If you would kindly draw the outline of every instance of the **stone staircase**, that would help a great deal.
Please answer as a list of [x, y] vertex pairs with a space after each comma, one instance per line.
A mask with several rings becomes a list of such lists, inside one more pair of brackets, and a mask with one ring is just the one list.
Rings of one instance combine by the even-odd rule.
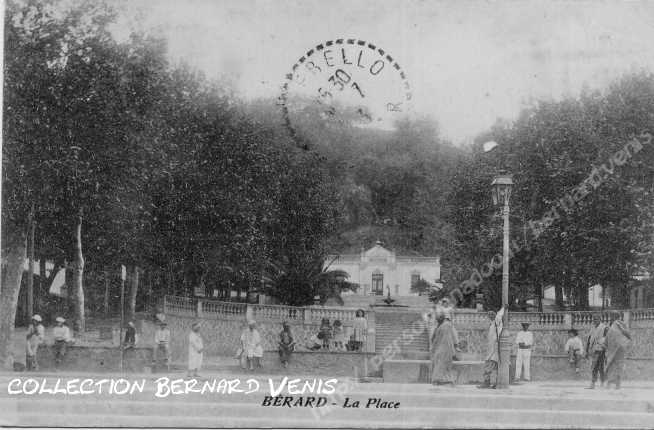
[[381, 354], [388, 345], [394, 345], [394, 348], [400, 350], [400, 354], [395, 354], [396, 358], [400, 356], [409, 359], [416, 359], [426, 357], [429, 350], [427, 328], [420, 312], [407, 308], [389, 308], [388, 310], [381, 308], [375, 308], [375, 351]]

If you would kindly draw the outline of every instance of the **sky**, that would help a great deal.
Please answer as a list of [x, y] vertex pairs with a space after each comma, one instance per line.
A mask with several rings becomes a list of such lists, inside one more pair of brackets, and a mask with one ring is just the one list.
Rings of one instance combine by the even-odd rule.
[[208, 77], [227, 76], [243, 98], [278, 97], [285, 76], [304, 53], [324, 41], [340, 38], [363, 39], [381, 47], [400, 63], [413, 90], [412, 107], [417, 114], [430, 116], [438, 121], [442, 135], [456, 143], [468, 142], [476, 135], [488, 129], [498, 118], [515, 119], [520, 110], [538, 100], [578, 95], [583, 87], [602, 89], [625, 73], [654, 69], [654, 2], [622, 1], [481, 1], [297, 0], [293, 1], [251, 0], [133, 0], [128, 3], [130, 19], [140, 13], [143, 18], [138, 25], [160, 32], [168, 39], [171, 61], [182, 59], [205, 72]]

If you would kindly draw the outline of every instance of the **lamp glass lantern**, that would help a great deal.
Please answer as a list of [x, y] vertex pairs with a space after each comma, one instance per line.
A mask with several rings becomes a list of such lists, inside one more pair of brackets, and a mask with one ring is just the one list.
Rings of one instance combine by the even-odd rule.
[[512, 179], [512, 175], [504, 173], [501, 173], [493, 179], [492, 186], [492, 193], [493, 205], [508, 206], [512, 188], [514, 184]]

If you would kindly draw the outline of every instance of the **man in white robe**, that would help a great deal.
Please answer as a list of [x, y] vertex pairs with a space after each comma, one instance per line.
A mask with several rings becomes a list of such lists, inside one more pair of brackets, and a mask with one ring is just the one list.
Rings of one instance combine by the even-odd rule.
[[248, 366], [250, 370], [260, 367], [260, 360], [263, 355], [263, 348], [261, 342], [261, 337], [256, 327], [256, 322], [250, 321], [248, 324], [248, 330], [244, 331], [241, 337], [244, 353], [247, 359]]
[[203, 341], [200, 335], [200, 323], [197, 322], [192, 325], [192, 330], [189, 335], [188, 364], [188, 377], [192, 376], [199, 377], [198, 372], [199, 368], [201, 368], [203, 357]]

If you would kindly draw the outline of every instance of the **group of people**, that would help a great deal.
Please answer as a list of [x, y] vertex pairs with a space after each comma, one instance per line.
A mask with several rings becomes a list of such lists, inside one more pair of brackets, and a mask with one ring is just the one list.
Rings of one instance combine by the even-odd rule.
[[[45, 329], [42, 323], [41, 315], [35, 314], [32, 318], [26, 334], [26, 370], [38, 370], [38, 358], [37, 360], [39, 346], [45, 342]], [[73, 342], [70, 330], [65, 324], [66, 320], [60, 316], [55, 319], [55, 325], [52, 331], [55, 363], [58, 367], [63, 361], [66, 353], [67, 345]]]
[[[363, 310], [358, 310], [353, 322], [351, 336], [347, 342], [346, 330], [343, 324], [336, 319], [332, 326], [327, 318], [323, 319], [318, 333], [311, 338], [312, 345], [308, 345], [308, 349], [324, 349], [332, 351], [342, 351], [349, 350], [358, 351], [363, 350], [367, 328], [367, 324]], [[255, 321], [249, 320], [244, 322], [239, 340], [239, 346], [235, 357], [239, 362], [241, 368], [252, 370], [262, 367], [263, 349], [262, 337]], [[154, 365], [160, 365], [162, 361], [166, 371], [170, 370], [171, 347], [170, 349], [171, 333], [164, 318], [159, 318], [157, 329], [154, 336]], [[195, 322], [192, 326], [188, 339], [188, 376], [199, 376], [198, 372], [202, 365], [204, 345], [200, 332], [200, 323]], [[287, 322], [283, 322], [278, 342], [278, 350], [281, 364], [287, 368], [291, 357], [297, 345], [291, 331], [290, 326]], [[125, 335], [123, 345], [125, 349], [133, 348], [136, 342], [136, 332], [133, 322], [129, 322]]]
[[[202, 365], [203, 359], [204, 344], [200, 333], [201, 323], [195, 322], [191, 325], [191, 330], [188, 336], [188, 376], [200, 377], [198, 373]], [[170, 368], [171, 351], [170, 347], [171, 333], [165, 320], [161, 319], [158, 322], [158, 327], [155, 333], [154, 340], [155, 344], [153, 361], [156, 366], [162, 361], [168, 372]], [[133, 322], [129, 322], [125, 337], [125, 349], [133, 347], [136, 340], [136, 335]]]
[[339, 319], [334, 321], [332, 326], [328, 318], [323, 318], [318, 332], [310, 338], [307, 347], [310, 350], [347, 351], [363, 351], [367, 332], [367, 322], [364, 311], [360, 309], [355, 312], [355, 316], [351, 327], [346, 328]]
[[599, 376], [600, 385], [609, 388], [610, 384], [614, 385], [615, 389], [619, 389], [621, 385], [626, 349], [631, 338], [630, 332], [621, 320], [618, 311], [611, 314], [609, 325], [602, 323], [599, 315], [593, 315], [593, 325], [586, 340], [585, 349], [576, 329], [568, 330], [569, 338], [565, 346], [565, 350], [568, 355], [571, 368], [578, 374], [580, 370], [580, 361], [582, 357], [591, 360], [591, 383], [588, 388], [594, 390]]
[[[594, 389], [599, 376], [601, 385], [614, 384], [616, 390], [620, 388], [627, 344], [632, 337], [625, 325], [620, 319], [620, 313], [613, 312], [608, 326], [602, 323], [599, 315], [593, 316], [593, 325], [586, 339], [585, 349], [576, 329], [569, 330], [569, 337], [564, 350], [568, 354], [570, 365], [578, 375], [580, 369], [580, 361], [582, 357], [591, 359], [591, 385], [587, 388]], [[453, 369], [453, 364], [457, 359], [456, 353], [460, 350], [458, 334], [451, 320], [451, 309], [446, 302], [441, 302], [434, 309], [430, 315], [435, 324], [430, 331], [430, 347], [432, 364], [431, 381], [434, 385], [455, 384], [456, 375]], [[487, 332], [487, 350], [484, 361], [483, 381], [479, 388], [495, 388], [500, 360], [500, 345], [499, 341], [503, 328], [504, 307], [497, 313], [492, 311], [488, 313], [490, 322]], [[530, 373], [531, 351], [534, 344], [534, 335], [529, 330], [529, 323], [524, 322], [514, 341], [517, 347], [514, 381], [531, 381]]]

